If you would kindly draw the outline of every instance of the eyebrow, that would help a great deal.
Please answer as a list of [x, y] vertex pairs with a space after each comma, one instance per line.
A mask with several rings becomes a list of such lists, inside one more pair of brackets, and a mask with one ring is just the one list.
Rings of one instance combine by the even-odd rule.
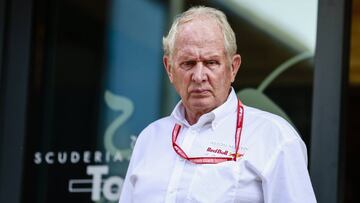
[[206, 55], [205, 53], [204, 57], [207, 58], [220, 58], [221, 56], [217, 54], [212, 54]]
[[[180, 56], [179, 57], [180, 60], [189, 59], [196, 58], [198, 57], [191, 55], [193, 54], [187, 53], [185, 53]], [[221, 58], [221, 55], [217, 54], [211, 54], [207, 55], [205, 53], [202, 57], [202, 58], [209, 59], [209, 58], [211, 59], [215, 58], [217, 59]]]

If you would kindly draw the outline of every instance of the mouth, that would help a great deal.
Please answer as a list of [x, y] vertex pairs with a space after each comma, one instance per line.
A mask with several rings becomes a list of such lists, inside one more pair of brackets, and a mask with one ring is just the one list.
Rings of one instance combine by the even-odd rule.
[[195, 89], [190, 91], [190, 95], [196, 97], [204, 97], [209, 96], [211, 92], [209, 90], [205, 89]]

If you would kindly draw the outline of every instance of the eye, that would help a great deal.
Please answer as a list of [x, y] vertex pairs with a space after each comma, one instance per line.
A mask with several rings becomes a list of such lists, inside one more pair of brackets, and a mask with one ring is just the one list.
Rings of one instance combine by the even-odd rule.
[[190, 69], [194, 66], [196, 65], [196, 61], [190, 60], [188, 61], [182, 62], [180, 65], [181, 68], [186, 69]]
[[206, 62], [205, 60], [205, 65], [208, 67], [214, 67], [219, 65], [220, 63], [216, 60], [207, 60]]

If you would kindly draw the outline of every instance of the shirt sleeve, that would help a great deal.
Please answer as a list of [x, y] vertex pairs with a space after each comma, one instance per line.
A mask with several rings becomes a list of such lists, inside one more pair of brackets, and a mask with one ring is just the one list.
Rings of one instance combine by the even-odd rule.
[[133, 163], [135, 162], [133, 158], [135, 155], [135, 153], [133, 153], [131, 157], [130, 161], [125, 178], [124, 182], [123, 183], [120, 195], [119, 203], [129, 203], [133, 202], [132, 198], [133, 190], [133, 185], [131, 184], [131, 180], [130, 180], [132, 172], [133, 169], [135, 164]]
[[130, 162], [125, 179], [123, 183], [120, 196], [119, 203], [130, 203], [134, 201], [132, 201], [133, 187], [130, 181], [131, 167], [130, 168], [132, 160]]
[[143, 144], [141, 143], [147, 142], [143, 140], [144, 134], [148, 134], [145, 132], [146, 130], [145, 128], [140, 134], [137, 139], [133, 150], [129, 164], [125, 178], [124, 182], [123, 183], [120, 195], [119, 203], [129, 203], [133, 202], [134, 183], [136, 182], [132, 176], [134, 170], [141, 160], [140, 157], [141, 149]]
[[271, 157], [267, 166], [263, 172], [263, 179], [262, 184], [264, 196], [264, 203], [301, 203], [305, 202], [310, 203], [316, 202], [316, 200], [307, 169], [307, 154], [305, 144], [300, 138], [287, 141], [278, 148]]

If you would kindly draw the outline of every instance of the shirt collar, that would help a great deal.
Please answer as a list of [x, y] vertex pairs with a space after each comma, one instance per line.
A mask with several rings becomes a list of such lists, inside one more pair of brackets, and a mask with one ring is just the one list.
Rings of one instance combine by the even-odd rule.
[[[227, 99], [224, 103], [213, 110], [201, 116], [196, 124], [193, 125], [194, 128], [201, 127], [205, 125], [207, 123], [211, 123], [211, 128], [215, 129], [222, 119], [229, 115], [231, 113], [236, 112], [237, 108], [237, 96], [234, 90], [231, 86], [231, 91]], [[185, 118], [185, 109], [183, 105], [181, 99], [175, 107], [171, 115], [171, 116], [175, 118], [179, 123], [188, 127], [191, 127]]]

